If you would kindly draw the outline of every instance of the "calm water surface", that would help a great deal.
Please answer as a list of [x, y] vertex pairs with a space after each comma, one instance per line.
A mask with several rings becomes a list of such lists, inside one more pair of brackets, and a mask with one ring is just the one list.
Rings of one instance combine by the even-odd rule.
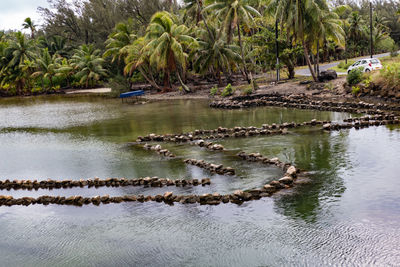
[[[314, 128], [300, 128], [285, 136], [270, 136], [220, 140], [227, 150], [223, 152], [210, 152], [195, 146], [168, 144], [162, 144], [178, 156], [174, 159], [165, 159], [151, 152], [126, 144], [135, 140], [137, 136], [152, 133], [167, 133], [235, 126], [260, 126], [264, 123], [299, 122], [314, 119], [341, 121], [352, 114], [276, 108], [261, 108], [246, 110], [211, 110], [205, 101], [168, 101], [138, 105], [122, 104], [117, 100], [94, 97], [39, 97], [22, 99], [0, 99], [0, 179], [64, 179], [159, 176], [174, 179], [212, 177], [212, 186], [173, 189], [175, 193], [196, 194], [214, 192], [229, 193], [235, 190], [258, 187], [282, 175], [280, 169], [237, 160], [235, 154], [240, 151], [259, 152], [269, 157], [278, 157], [310, 171], [310, 181], [274, 197], [246, 203], [240, 206], [232, 204], [215, 206], [185, 205], [177, 204], [170, 206], [160, 203], [129, 203], [79, 207], [56, 206], [0, 207], [0, 266], [299, 266], [400, 266], [400, 128], [382, 127], [326, 133]], [[0, 194], [17, 197], [47, 195], [75, 195], [92, 196], [106, 194], [117, 196], [127, 194], [158, 194], [172, 189], [131, 188], [113, 188], [23, 191], [2, 191]], [[188, 157], [207, 160], [236, 168], [239, 172], [234, 177], [209, 174], [201, 169], [183, 164], [181, 160]]]

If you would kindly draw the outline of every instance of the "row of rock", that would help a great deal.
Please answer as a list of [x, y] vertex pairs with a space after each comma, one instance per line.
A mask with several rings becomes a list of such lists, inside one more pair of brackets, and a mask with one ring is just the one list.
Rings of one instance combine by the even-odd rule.
[[383, 104], [375, 104], [359, 101], [361, 102], [345, 102], [325, 101], [311, 99], [303, 95], [296, 96], [294, 95], [289, 96], [265, 95], [257, 95], [249, 99], [243, 98], [236, 98], [220, 100], [217, 100], [210, 103], [210, 107], [215, 108], [235, 109], [262, 106], [276, 106], [306, 109], [310, 109], [345, 112], [358, 113], [361, 109], [366, 110], [366, 113], [373, 114], [379, 114], [383, 112], [380, 110], [387, 110], [398, 111], [400, 110], [400, 106]]
[[[205, 142], [204, 139], [220, 139], [232, 137], [242, 137], [262, 135], [267, 135], [286, 134], [289, 128], [294, 128], [304, 126], [314, 126], [329, 123], [329, 121], [319, 121], [314, 119], [312, 120], [301, 123], [297, 123], [293, 122], [289, 123], [286, 122], [281, 124], [263, 124], [262, 127], [248, 126], [250, 127], [241, 127], [237, 126], [232, 128], [226, 128], [220, 127], [216, 129], [212, 130], [196, 130], [192, 132], [176, 134], [171, 134], [157, 135], [153, 133], [143, 137], [139, 136], [136, 141], [139, 142], [158, 141], [159, 142], [188, 142], [195, 141], [201, 146], [205, 146], [207, 147], [211, 144]], [[213, 150], [219, 150], [214, 147]]]
[[147, 143], [143, 145], [144, 148], [148, 150], [152, 150], [157, 152], [159, 154], [163, 156], [168, 157], [174, 158], [176, 156], [173, 153], [166, 149], [162, 149], [161, 145], [158, 144], [153, 146]]
[[144, 178], [133, 179], [119, 178], [113, 178], [101, 179], [97, 178], [84, 180], [83, 179], [77, 180], [51, 180], [51, 179], [42, 181], [32, 180], [17, 180], [9, 181], [11, 180], [0, 181], [0, 189], [14, 190], [21, 189], [31, 190], [46, 189], [71, 188], [74, 187], [100, 187], [105, 186], [109, 187], [130, 186], [158, 187], [169, 186], [184, 186], [191, 185], [195, 186], [202, 185], [210, 185], [210, 178], [196, 179], [180, 179], [172, 180], [168, 178], [148, 177]]
[[291, 187], [296, 177], [296, 169], [291, 171], [292, 175], [287, 172], [287, 175], [277, 181], [273, 181], [259, 189], [254, 189], [246, 191], [237, 190], [231, 194], [221, 195], [217, 193], [198, 195], [175, 195], [171, 192], [167, 192], [162, 195], [149, 196], [139, 195], [130, 195], [111, 197], [108, 195], [91, 197], [75, 196], [68, 197], [58, 196], [41, 196], [37, 198], [30, 197], [14, 198], [11, 196], [0, 195], [0, 206], [7, 206], [22, 205], [27, 206], [35, 204], [49, 205], [49, 204], [81, 206], [91, 204], [95, 205], [128, 202], [146, 202], [150, 201], [163, 202], [170, 204], [177, 202], [184, 204], [197, 203], [204, 205], [217, 205], [221, 203], [230, 203], [240, 204], [246, 201], [256, 200], [261, 198], [270, 196], [274, 193], [282, 189]]
[[348, 122], [363, 121], [368, 121], [372, 120], [376, 121], [389, 120], [394, 120], [398, 118], [393, 114], [391, 113], [384, 113], [386, 114], [376, 115], [368, 115], [360, 117], [356, 117], [345, 119], [344, 118], [344, 122]]
[[215, 151], [220, 151], [224, 150], [224, 147], [220, 144], [215, 144], [211, 142], [209, 142], [205, 141], [201, 139], [199, 140], [198, 140], [194, 143], [200, 147], [204, 147], [210, 150]]
[[389, 125], [400, 125], [400, 121], [397, 117], [396, 119], [390, 120], [363, 120], [351, 122], [347, 122], [340, 124], [334, 124], [328, 123], [323, 125], [323, 130], [327, 130], [328, 131], [333, 130], [346, 129], [353, 128], [357, 129], [364, 128], [372, 126]]
[[235, 171], [233, 168], [229, 167], [225, 167], [221, 164], [215, 164], [207, 162], [203, 161], [205, 160], [189, 159], [187, 159], [183, 161], [187, 164], [193, 165], [207, 170], [212, 173], [214, 173], [222, 175], [235, 175]]
[[252, 162], [258, 162], [266, 164], [270, 164], [275, 165], [283, 169], [287, 169], [289, 168], [291, 164], [282, 162], [277, 157], [270, 159], [264, 156], [263, 156], [259, 153], [247, 153], [242, 151], [237, 154], [241, 159], [246, 160]]

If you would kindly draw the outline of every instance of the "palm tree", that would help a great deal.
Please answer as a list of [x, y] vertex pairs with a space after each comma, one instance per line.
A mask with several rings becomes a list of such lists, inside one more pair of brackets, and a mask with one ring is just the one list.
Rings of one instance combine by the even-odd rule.
[[27, 17], [24, 21], [24, 23], [22, 25], [24, 29], [30, 29], [31, 33], [31, 39], [34, 39], [35, 37], [36, 26], [33, 21], [32, 21], [30, 17]]
[[0, 76], [3, 76], [2, 84], [7, 83], [12, 83], [14, 84], [18, 94], [21, 94], [26, 82], [26, 72], [23, 71], [25, 61], [32, 61], [35, 57], [35, 52], [36, 48], [34, 44], [33, 40], [26, 40], [25, 36], [21, 32], [17, 32], [14, 36], [9, 42], [8, 46], [5, 48], [3, 54], [4, 58], [3, 61], [7, 62], [2, 67], [0, 71]]
[[237, 28], [239, 43], [244, 71], [247, 80], [250, 84], [251, 80], [249, 78], [244, 55], [242, 40], [241, 35], [241, 23], [243, 23], [246, 27], [250, 28], [250, 24], [254, 21], [254, 16], [262, 16], [256, 9], [249, 5], [248, 0], [216, 0], [215, 2], [207, 6], [204, 11], [210, 10], [215, 12], [214, 13], [217, 17], [224, 18], [224, 28], [226, 32], [228, 45], [231, 41], [233, 36], [233, 31], [235, 27]]
[[348, 38], [350, 30], [350, 25], [348, 19], [348, 15], [352, 10], [350, 6], [346, 5], [340, 5], [333, 10], [340, 18], [341, 23], [341, 27], [343, 31], [344, 35], [343, 34], [344, 40], [344, 46], [345, 62], [347, 65], [347, 57], [348, 59], [347, 50], [347, 46]]
[[312, 24], [308, 24], [308, 42], [315, 44], [316, 54], [316, 64], [317, 76], [319, 76], [319, 54], [320, 46], [327, 42], [328, 38], [329, 39], [338, 44], [342, 44], [344, 39], [344, 32], [341, 26], [341, 23], [337, 14], [328, 10], [324, 10], [317, 6], [313, 7], [317, 10], [317, 20], [310, 23]]
[[55, 55], [56, 54], [62, 57], [66, 57], [68, 56], [70, 51], [71, 51], [71, 47], [67, 45], [67, 39], [61, 36], [55, 35], [53, 35], [49, 37], [45, 36], [41, 36], [38, 38], [38, 42], [39, 46], [43, 48], [47, 48], [51, 56]]
[[152, 67], [150, 64], [149, 59], [150, 55], [148, 55], [148, 52], [144, 50], [145, 45], [145, 41], [143, 37], [137, 39], [130, 45], [123, 47], [124, 52], [127, 56], [125, 58], [125, 63], [124, 74], [130, 76], [137, 69], [145, 79], [155, 88], [160, 91], [161, 87], [157, 84], [153, 76]]
[[366, 30], [364, 27], [365, 23], [362, 18], [359, 14], [358, 12], [352, 12], [352, 13], [349, 19], [349, 25], [350, 23], [349, 32], [349, 41], [354, 45], [360, 42], [363, 38], [365, 34], [365, 30]]
[[143, 49], [145, 50], [147, 55], [149, 55], [149, 62], [151, 66], [156, 66], [158, 70], [162, 70], [164, 73], [164, 89], [167, 90], [171, 89], [170, 76], [172, 72], [175, 72], [180, 83], [185, 91], [189, 92], [190, 90], [187, 86], [183, 84], [180, 74], [180, 70], [184, 71], [186, 68], [186, 63], [187, 55], [184, 50], [185, 45], [189, 46], [197, 43], [195, 39], [188, 35], [188, 28], [184, 25], [177, 25], [174, 20], [173, 16], [169, 13], [164, 11], [165, 12], [158, 12], [153, 15], [150, 23], [146, 30], [145, 41], [147, 43]]
[[[202, 11], [203, 1], [201, 0], [183, 0], [184, 4], [184, 21], [190, 21], [188, 22], [195, 21], [195, 25], [199, 25], [198, 24], [202, 19], [201, 13]], [[197, 3], [198, 1], [199, 3], [199, 4]]]
[[282, 26], [285, 26], [288, 32], [292, 32], [297, 40], [302, 44], [305, 58], [307, 64], [314, 81], [318, 80], [310, 59], [310, 49], [312, 45], [310, 42], [311, 38], [307, 38], [309, 35], [314, 33], [318, 24], [316, 23], [320, 15], [319, 12], [327, 6], [325, 0], [267, 0], [267, 8], [275, 12], [275, 18], [279, 20]]
[[112, 62], [114, 62], [117, 58], [119, 62], [122, 56], [127, 56], [122, 52], [122, 48], [132, 43], [137, 37], [133, 32], [133, 20], [129, 20], [125, 23], [118, 23], [115, 27], [113, 32], [109, 36], [105, 43], [106, 45], [106, 50], [102, 57], [107, 57], [112, 56]]
[[199, 45], [198, 49], [193, 51], [194, 63], [194, 69], [198, 72], [202, 74], [209, 72], [215, 73], [221, 86], [221, 71], [225, 73], [226, 79], [229, 80], [229, 69], [231, 64], [235, 64], [241, 60], [239, 47], [235, 45], [231, 45], [226, 42], [224, 34], [220, 34], [220, 30], [217, 30], [217, 26], [210, 26], [210, 30], [212, 34], [212, 38], [204, 28], [198, 28], [197, 31], [196, 36], [198, 36], [198, 41]]
[[76, 71], [75, 77], [79, 79], [79, 83], [88, 87], [90, 83], [92, 86], [103, 77], [107, 76], [107, 71], [103, 68], [102, 64], [104, 63], [104, 59], [100, 55], [100, 50], [95, 50], [93, 45], [80, 45], [79, 49], [75, 50], [75, 53], [71, 59], [72, 65]]
[[47, 48], [45, 48], [42, 53], [42, 56], [36, 60], [36, 64], [38, 70], [32, 74], [32, 77], [42, 77], [42, 85], [43, 83], [43, 79], [45, 78], [49, 79], [50, 85], [50, 90], [54, 87], [53, 84], [53, 78], [56, 74], [56, 57], [55, 55], [51, 56]]
[[74, 69], [74, 68], [70, 63], [67, 58], [57, 58], [55, 62], [56, 64], [56, 72], [55, 76], [58, 77], [63, 77], [65, 78], [67, 83], [67, 87], [70, 87], [70, 77], [71, 77], [75, 74]]

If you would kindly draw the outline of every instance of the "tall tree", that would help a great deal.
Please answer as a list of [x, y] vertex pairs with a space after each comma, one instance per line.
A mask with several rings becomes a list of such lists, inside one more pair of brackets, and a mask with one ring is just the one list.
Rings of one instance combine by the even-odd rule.
[[29, 29], [31, 32], [31, 39], [35, 39], [36, 26], [33, 21], [32, 21], [30, 17], [27, 17], [24, 21], [24, 23], [22, 25], [24, 29]]
[[101, 56], [100, 50], [94, 49], [93, 45], [83, 45], [78, 49], [76, 50], [71, 60], [72, 65], [75, 69], [76, 73], [75, 75], [79, 82], [86, 87], [93, 86], [103, 77], [107, 76], [107, 70], [103, 68], [103, 64], [104, 60]]
[[146, 32], [145, 39], [148, 43], [144, 48], [150, 56], [149, 61], [151, 65], [155, 66], [164, 73], [164, 88], [167, 90], [171, 89], [171, 73], [175, 72], [180, 83], [185, 91], [191, 91], [182, 81], [180, 72], [186, 70], [186, 63], [187, 55], [184, 50], [184, 46], [196, 43], [195, 39], [188, 35], [188, 28], [184, 25], [178, 25], [173, 17], [170, 13], [163, 11], [165, 12], [158, 12], [154, 14], [148, 27]]
[[205, 11], [209, 10], [214, 12], [215, 15], [221, 18], [224, 18], [224, 28], [226, 32], [228, 44], [231, 42], [233, 36], [233, 32], [235, 28], [237, 29], [239, 44], [241, 51], [242, 62], [246, 79], [250, 84], [250, 80], [245, 60], [243, 48], [241, 28], [242, 24], [249, 28], [250, 28], [255, 16], [261, 16], [261, 14], [254, 8], [250, 5], [248, 0], [216, 0], [215, 2], [207, 6], [204, 10]]

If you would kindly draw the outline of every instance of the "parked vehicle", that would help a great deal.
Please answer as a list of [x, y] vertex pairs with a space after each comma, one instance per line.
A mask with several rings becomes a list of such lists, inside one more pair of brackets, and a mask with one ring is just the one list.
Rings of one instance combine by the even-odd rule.
[[363, 59], [359, 60], [352, 65], [347, 69], [347, 73], [349, 73], [353, 70], [355, 69], [362, 68], [363, 70], [363, 72], [369, 72], [375, 70], [382, 69], [382, 65], [379, 59], [373, 58], [369, 58], [367, 59]]

